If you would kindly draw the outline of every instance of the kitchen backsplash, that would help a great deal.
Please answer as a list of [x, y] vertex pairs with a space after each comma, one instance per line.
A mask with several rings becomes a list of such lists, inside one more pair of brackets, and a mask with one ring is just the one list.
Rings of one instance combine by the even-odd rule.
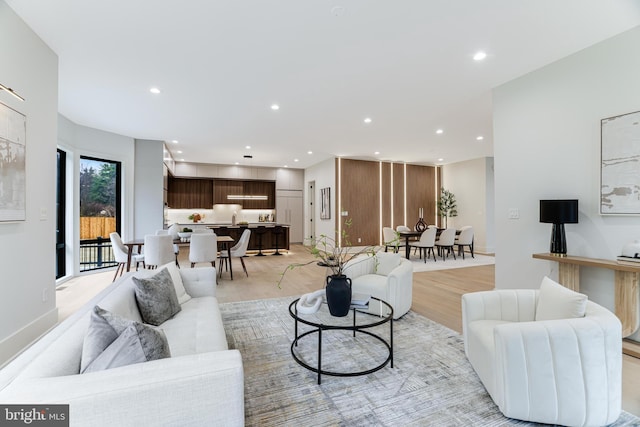
[[188, 217], [194, 214], [199, 214], [201, 218], [201, 223], [231, 224], [234, 213], [236, 214], [236, 223], [245, 221], [250, 223], [265, 222], [273, 222], [275, 217], [275, 210], [253, 209], [242, 209], [241, 205], [223, 204], [215, 204], [212, 209], [173, 209], [169, 208], [165, 209], [165, 224], [170, 225], [174, 223], [185, 224], [194, 222]]

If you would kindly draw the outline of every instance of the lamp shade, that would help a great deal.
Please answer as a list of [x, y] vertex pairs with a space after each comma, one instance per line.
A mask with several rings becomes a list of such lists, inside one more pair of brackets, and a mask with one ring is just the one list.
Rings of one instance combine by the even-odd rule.
[[540, 200], [540, 222], [545, 223], [559, 224], [574, 223], [578, 223], [578, 199], [563, 199], [561, 200]]

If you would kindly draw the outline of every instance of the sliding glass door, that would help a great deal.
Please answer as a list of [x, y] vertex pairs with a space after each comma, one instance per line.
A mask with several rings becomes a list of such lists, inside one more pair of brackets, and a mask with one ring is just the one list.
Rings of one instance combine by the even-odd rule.
[[121, 190], [121, 163], [109, 160], [86, 157], [80, 157], [80, 189], [79, 193], [80, 203], [80, 271], [92, 270], [114, 266], [116, 264], [114, 259], [109, 237], [110, 233], [116, 231], [120, 233]]

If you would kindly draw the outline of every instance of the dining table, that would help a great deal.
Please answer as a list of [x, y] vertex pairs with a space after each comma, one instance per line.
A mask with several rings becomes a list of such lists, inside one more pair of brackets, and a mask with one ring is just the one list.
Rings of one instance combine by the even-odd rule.
[[408, 231], [400, 231], [396, 232], [398, 233], [400, 237], [404, 237], [405, 241], [405, 253], [406, 259], [410, 259], [410, 239], [412, 238], [419, 237], [422, 235], [422, 231], [419, 231], [412, 230]]
[[[126, 271], [129, 272], [130, 270], [132, 255], [134, 248], [137, 249], [137, 253], [141, 253], [142, 249], [144, 245], [144, 239], [134, 239], [123, 243], [128, 249], [127, 263], [126, 267]], [[233, 243], [234, 239], [229, 236], [217, 236], [217, 243], [221, 245], [221, 250], [227, 250], [229, 243]], [[186, 246], [190, 244], [189, 240], [184, 241], [179, 238], [174, 239], [172, 243], [181, 246]], [[232, 277], [232, 271], [231, 262], [229, 268]]]

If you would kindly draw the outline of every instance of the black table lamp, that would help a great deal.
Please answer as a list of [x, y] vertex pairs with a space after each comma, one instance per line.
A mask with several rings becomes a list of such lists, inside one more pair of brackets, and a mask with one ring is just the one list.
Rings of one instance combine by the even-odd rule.
[[550, 253], [559, 256], [566, 256], [566, 240], [564, 224], [569, 223], [578, 223], [578, 199], [566, 199], [564, 200], [540, 200], [540, 223], [553, 223], [550, 245]]

